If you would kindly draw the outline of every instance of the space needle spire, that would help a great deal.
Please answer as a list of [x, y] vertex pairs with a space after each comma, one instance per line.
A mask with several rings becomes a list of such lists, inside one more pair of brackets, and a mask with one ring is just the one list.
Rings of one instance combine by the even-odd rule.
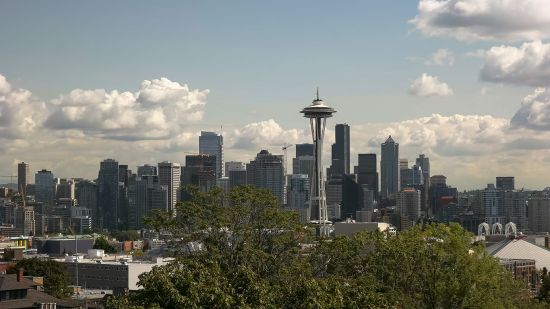
[[329, 224], [325, 192], [323, 180], [323, 175], [322, 154], [324, 134], [326, 125], [326, 119], [331, 117], [336, 111], [332, 108], [326, 105], [319, 97], [319, 90], [317, 87], [316, 97], [310, 105], [304, 108], [301, 112], [305, 118], [309, 118], [314, 148], [314, 167], [311, 182], [310, 196], [308, 212], [309, 218], [312, 223], [319, 223], [320, 235], [328, 235]]

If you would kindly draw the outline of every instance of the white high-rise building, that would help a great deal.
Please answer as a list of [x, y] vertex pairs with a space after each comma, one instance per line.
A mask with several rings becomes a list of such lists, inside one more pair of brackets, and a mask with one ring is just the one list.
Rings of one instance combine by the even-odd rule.
[[199, 153], [204, 154], [216, 156], [216, 178], [220, 178], [224, 176], [224, 168], [223, 145], [223, 135], [213, 132], [201, 131], [201, 134], [199, 138]]
[[176, 203], [178, 200], [178, 190], [180, 186], [181, 177], [181, 168], [179, 163], [174, 163], [165, 161], [158, 164], [158, 177], [160, 186], [166, 186], [168, 189], [168, 202], [169, 210], [174, 210]]

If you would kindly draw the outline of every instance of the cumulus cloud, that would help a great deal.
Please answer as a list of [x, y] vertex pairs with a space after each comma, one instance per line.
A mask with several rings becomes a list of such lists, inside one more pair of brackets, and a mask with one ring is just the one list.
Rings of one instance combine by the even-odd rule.
[[420, 77], [412, 82], [409, 88], [409, 93], [413, 95], [426, 97], [439, 96], [448, 96], [453, 95], [453, 90], [444, 82], [440, 81], [438, 77], [429, 75], [424, 73]]
[[480, 72], [480, 78], [484, 81], [541, 87], [550, 86], [550, 44], [545, 44], [540, 41], [535, 41], [522, 44], [521, 47], [507, 46], [499, 46], [493, 47], [486, 52], [484, 64]]
[[418, 14], [410, 21], [422, 34], [432, 37], [449, 37], [461, 40], [471, 41], [478, 40], [502, 40], [511, 41], [544, 39], [550, 37], [550, 2], [546, 0], [523, 0], [519, 1], [509, 0], [420, 0], [418, 6]]
[[202, 120], [208, 90], [192, 90], [186, 85], [171, 81], [165, 78], [143, 81], [138, 91], [134, 93], [115, 90], [107, 91], [103, 89], [89, 90], [76, 89], [67, 94], [61, 95], [50, 103], [52, 111], [45, 123], [46, 128], [58, 130], [76, 129], [91, 134], [110, 139], [131, 140], [165, 139], [181, 133], [188, 123]]
[[288, 144], [292, 144], [307, 141], [308, 134], [304, 130], [296, 129], [283, 129], [273, 118], [265, 121], [255, 122], [246, 125], [241, 129], [235, 129], [230, 134], [229, 141], [232, 146], [236, 148], [247, 149], [257, 149], [262, 147], [271, 148], [282, 146]]
[[0, 75], [0, 138], [9, 139], [18, 139], [23, 138], [40, 126], [44, 117], [45, 108], [44, 103], [35, 98], [30, 91], [23, 89], [17, 89], [12, 86], [3, 75]]
[[445, 49], [438, 49], [438, 50], [434, 52], [431, 56], [431, 58], [425, 61], [425, 64], [431, 66], [452, 66], [454, 63], [455, 58], [453, 52], [449, 50]]
[[528, 128], [534, 130], [550, 131], [550, 89], [539, 88], [532, 94], [527, 96], [523, 99], [521, 107], [512, 118], [511, 121], [512, 126], [516, 128]]
[[[490, 152], [495, 146], [504, 145], [508, 142], [507, 133], [509, 126], [509, 120], [485, 115], [460, 115], [444, 116], [437, 113], [430, 116], [388, 124], [378, 128], [369, 128], [370, 131], [375, 130], [375, 135], [368, 140], [367, 147], [378, 147], [390, 135], [396, 139], [403, 147], [413, 147], [421, 151], [440, 155], [451, 156], [472, 155]], [[367, 128], [358, 127], [359, 131]]]

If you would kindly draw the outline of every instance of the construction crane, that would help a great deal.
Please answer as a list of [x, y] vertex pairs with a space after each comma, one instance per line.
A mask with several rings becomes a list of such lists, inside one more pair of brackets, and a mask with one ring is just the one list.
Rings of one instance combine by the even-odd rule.
[[0, 176], [0, 178], [10, 178], [10, 183], [14, 183], [13, 180], [13, 179], [19, 177], [15, 175], [2, 175], [4, 176]]

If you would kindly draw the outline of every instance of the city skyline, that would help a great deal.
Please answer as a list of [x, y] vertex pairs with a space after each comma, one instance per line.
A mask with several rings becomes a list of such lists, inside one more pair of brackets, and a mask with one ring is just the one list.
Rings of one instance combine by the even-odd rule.
[[[111, 7], [110, 14], [104, 14], [100, 4], [77, 7], [63, 1], [55, 4], [7, 2], [0, 4], [0, 36], [4, 43], [0, 51], [0, 175], [14, 175], [20, 161], [31, 163], [31, 174], [42, 169], [50, 170], [57, 176], [95, 178], [99, 162], [109, 157], [130, 166], [167, 161], [183, 163], [185, 155], [198, 152], [198, 136], [201, 130], [223, 132], [226, 160], [248, 162], [263, 148], [280, 155], [282, 145], [309, 142], [310, 135], [297, 111], [314, 97], [315, 86], [319, 86], [322, 99], [339, 111], [332, 123], [350, 124], [351, 165], [356, 165], [358, 153], [379, 153], [380, 144], [390, 135], [400, 144], [401, 157], [412, 160], [422, 153], [429, 157], [432, 174], [447, 175], [449, 183], [461, 189], [481, 188], [498, 176], [515, 176], [519, 188], [541, 189], [548, 186], [549, 138], [550, 90], [545, 90], [550, 76], [545, 68], [548, 63], [550, 18], [541, 13], [549, 4], [537, 0], [526, 1], [521, 8], [511, 2], [442, 1], [437, 8], [426, 1], [408, 2], [393, 10], [390, 3], [313, 4], [301, 3], [258, 4], [249, 2], [237, 9], [220, 1], [221, 12], [206, 9], [202, 4], [175, 4], [171, 8], [121, 2]], [[334, 141], [334, 126], [327, 127], [324, 157], [330, 158], [330, 146]], [[520, 26], [513, 18], [517, 12], [534, 17]], [[253, 22], [261, 31], [245, 31], [248, 22]], [[77, 20], [83, 22], [73, 29], [61, 26]], [[326, 22], [303, 23], [314, 15]], [[476, 24], [476, 17], [492, 20], [490, 24]], [[139, 49], [139, 42], [152, 38], [154, 42]], [[460, 28], [450, 22], [452, 16], [460, 20]], [[122, 16], [129, 11], [134, 19]]]

